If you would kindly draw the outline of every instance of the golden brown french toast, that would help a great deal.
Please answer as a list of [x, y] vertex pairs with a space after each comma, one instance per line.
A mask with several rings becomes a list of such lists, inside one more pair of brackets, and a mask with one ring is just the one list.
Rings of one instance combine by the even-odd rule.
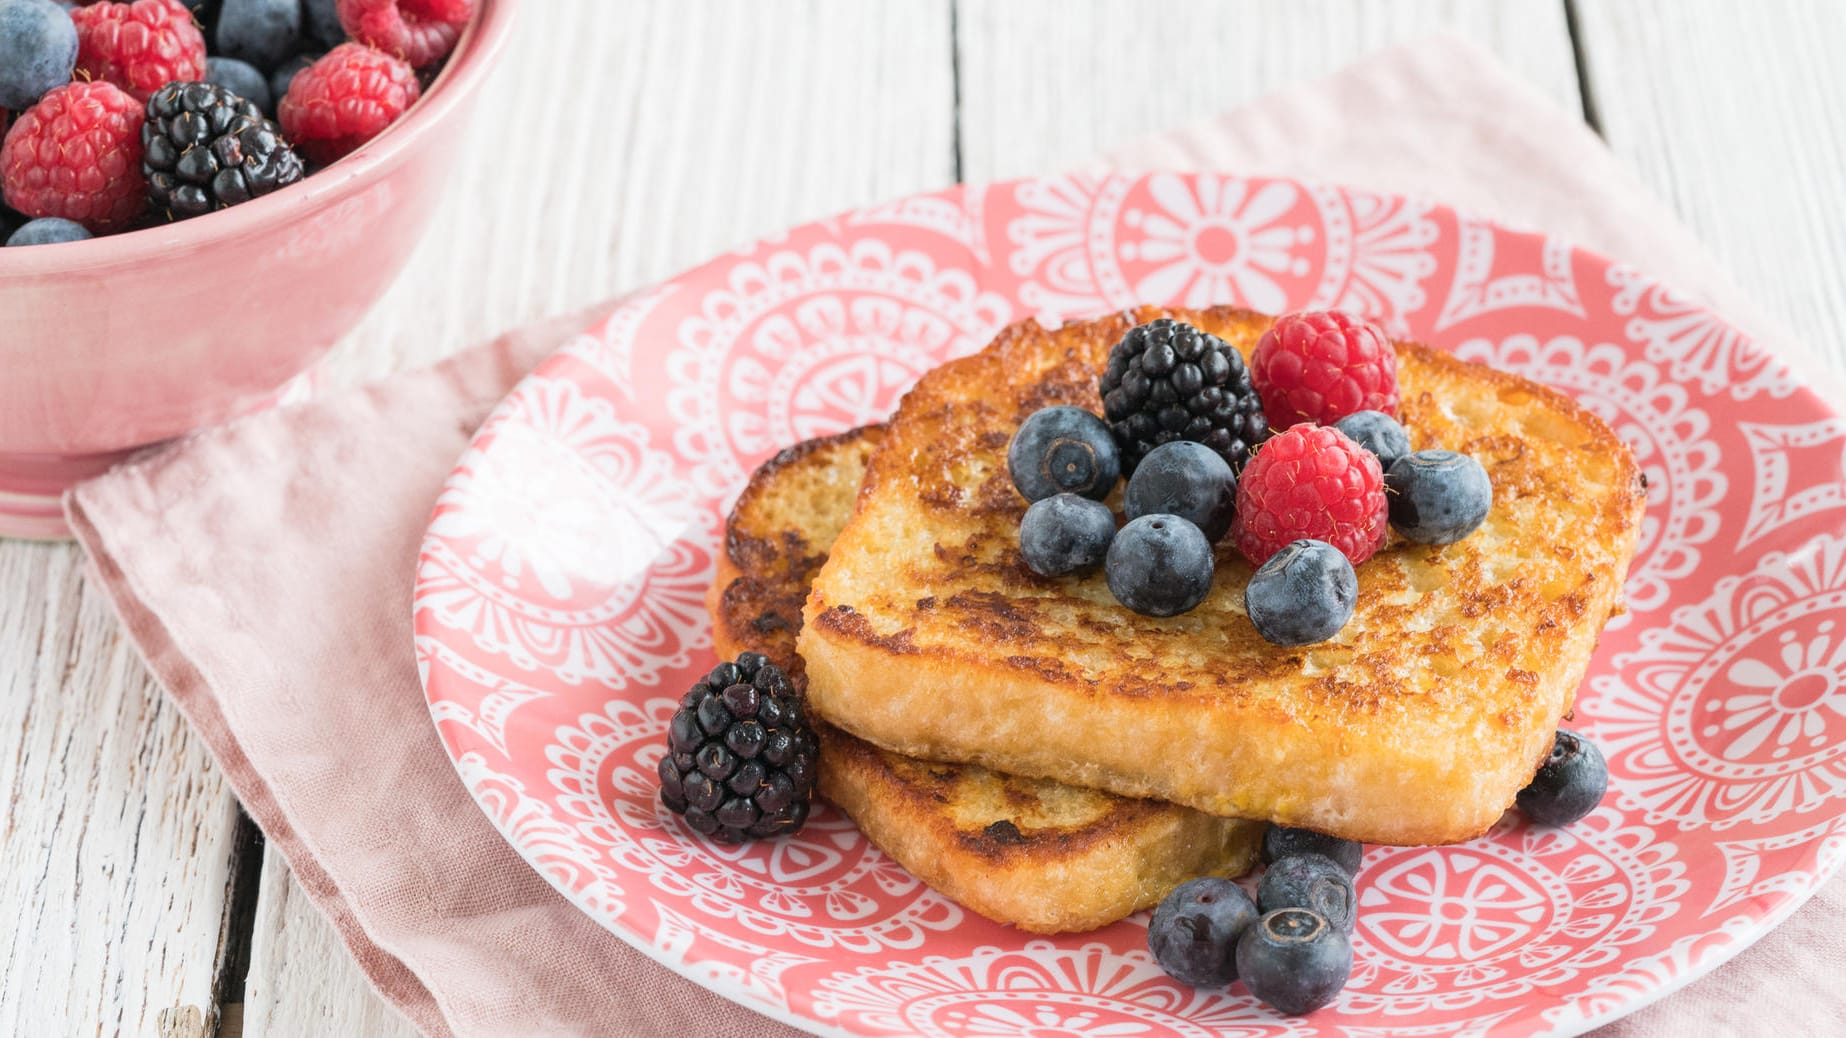
[[1304, 649], [1273, 646], [1256, 634], [1242, 608], [1249, 567], [1223, 542], [1212, 592], [1196, 610], [1167, 619], [1137, 615], [1113, 601], [1103, 577], [1039, 578], [1020, 560], [1016, 530], [1025, 506], [1005, 471], [1009, 435], [1032, 411], [1056, 403], [1099, 409], [1096, 382], [1111, 347], [1131, 325], [1167, 315], [1218, 335], [1248, 354], [1272, 319], [1242, 310], [1144, 310], [1048, 330], [1031, 321], [1008, 328], [985, 351], [930, 371], [904, 400], [873, 459], [853, 513], [812, 586], [799, 643], [814, 712], [890, 751], [1174, 801], [1216, 814], [1264, 819], [1367, 842], [1411, 844], [1456, 842], [1485, 832], [1531, 778], [1572, 700], [1604, 623], [1616, 611], [1645, 501], [1640, 474], [1628, 450], [1602, 422], [1559, 392], [1416, 344], [1398, 344], [1401, 415], [1416, 448], [1444, 447], [1473, 455], [1491, 475], [1495, 501], [1484, 527], [1444, 548], [1393, 541], [1359, 569], [1357, 612], [1334, 640]]
[[[934, 763], [898, 756], [823, 725], [819, 789], [850, 815], [873, 842], [929, 885], [982, 915], [1040, 933], [1094, 929], [1159, 901], [1174, 885], [1199, 875], [1239, 875], [1254, 866], [1263, 826], [1171, 805], [997, 773], [978, 766]], [[884, 435], [880, 427], [870, 427], [793, 446], [760, 468], [739, 498], [730, 517], [725, 553], [709, 596], [717, 651], [728, 658], [746, 650], [762, 652], [800, 682], [801, 662], [793, 650], [807, 588], [848, 516], [871, 454]]]

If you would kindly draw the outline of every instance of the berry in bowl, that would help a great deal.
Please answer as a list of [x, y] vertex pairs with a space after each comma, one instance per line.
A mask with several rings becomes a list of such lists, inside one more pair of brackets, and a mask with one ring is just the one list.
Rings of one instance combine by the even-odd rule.
[[484, 77], [503, 48], [512, 13], [510, 0], [111, 0], [75, 5], [56, 0], [0, 0], [0, 314], [6, 314], [0, 351], [0, 536], [61, 536], [58, 496], [73, 482], [100, 472], [133, 450], [273, 403], [358, 321], [396, 276], [433, 216]]

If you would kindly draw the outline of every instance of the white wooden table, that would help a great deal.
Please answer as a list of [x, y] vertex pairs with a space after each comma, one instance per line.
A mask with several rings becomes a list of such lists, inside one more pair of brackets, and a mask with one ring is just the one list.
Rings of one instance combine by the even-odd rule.
[[[1214, 112], [1335, 66], [1374, 48], [1447, 25], [1481, 42], [1558, 103], [1584, 114], [1725, 261], [1745, 288], [1838, 371], [1846, 372], [1846, 121], [1846, 3], [1804, 0], [1156, 0], [840, 0], [628, 3], [616, 0], [525, 0], [514, 43], [487, 94], [477, 135], [454, 179], [448, 212], [378, 309], [339, 349], [329, 368], [337, 381], [358, 381], [431, 360], [505, 328], [661, 278], [720, 249], [836, 210], [948, 184], [1059, 169], [1137, 135]], [[0, 542], [0, 919], [14, 923], [0, 961], [0, 1034], [177, 1034], [408, 1036], [411, 1028], [376, 998], [281, 863], [239, 811], [221, 776], [130, 651], [72, 547]]]

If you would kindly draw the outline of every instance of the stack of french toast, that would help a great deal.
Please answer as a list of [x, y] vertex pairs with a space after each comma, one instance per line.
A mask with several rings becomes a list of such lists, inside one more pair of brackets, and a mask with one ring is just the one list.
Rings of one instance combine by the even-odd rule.
[[736, 502], [709, 602], [719, 654], [763, 653], [792, 679], [820, 727], [819, 789], [891, 857], [947, 896], [982, 915], [1038, 933], [1090, 930], [1157, 903], [1178, 884], [1199, 876], [1236, 876], [1254, 867], [1265, 826], [1272, 823], [1373, 844], [1439, 844], [1477, 837], [1502, 815], [1548, 754], [1606, 620], [1621, 610], [1621, 584], [1638, 535], [1645, 490], [1631, 455], [1604, 423], [1565, 396], [1530, 381], [1411, 343], [1395, 343], [1401, 418], [1416, 448], [1447, 448], [1474, 456], [1492, 478], [1493, 511], [1468, 539], [1440, 546], [1393, 537], [1359, 570], [1356, 606], [1336, 638], [1309, 646], [1283, 647], [1261, 638], [1243, 613], [1251, 566], [1226, 543], [1216, 547], [1216, 577], [1202, 602], [1185, 614], [1158, 618], [1121, 607], [1099, 574], [1044, 578], [1021, 561], [1018, 529], [1027, 505], [1007, 473], [1008, 440], [1029, 414], [1058, 403], [1099, 411], [1098, 374], [1127, 330], [1161, 316], [1188, 323], [1250, 355], [1273, 318], [1223, 306], [1200, 310], [1144, 309], [1048, 329], [1030, 321], [1006, 328], [982, 353], [946, 363], [922, 377], [889, 422], [791, 446], [759, 468]]

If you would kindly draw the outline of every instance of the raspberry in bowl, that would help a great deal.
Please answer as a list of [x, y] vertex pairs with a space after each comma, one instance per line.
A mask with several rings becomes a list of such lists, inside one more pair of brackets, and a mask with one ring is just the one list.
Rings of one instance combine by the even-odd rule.
[[[164, 99], [153, 150], [143, 144], [148, 105], [161, 102], [159, 86], [137, 98], [144, 31], [85, 32], [73, 66], [95, 50], [111, 72], [54, 86], [28, 107], [11, 109], [7, 147], [0, 146], [0, 186], [18, 182], [22, 215], [0, 214], [15, 237], [29, 216], [33, 246], [0, 248], [0, 314], [7, 315], [0, 348], [0, 536], [61, 537], [59, 495], [72, 483], [99, 473], [133, 450], [262, 408], [276, 401], [362, 317], [395, 277], [437, 210], [483, 80], [503, 49], [515, 4], [508, 0], [337, 0], [342, 24], [383, 26], [376, 32], [421, 30], [420, 41], [448, 32], [453, 47], [433, 81], [396, 90], [378, 103], [397, 106], [395, 118], [346, 134], [331, 151], [299, 149], [305, 175], [296, 177], [275, 133], [274, 109], [218, 133], [220, 123], [243, 109], [220, 95], [192, 89]], [[203, 34], [219, 57], [228, 36], [253, 61], [273, 42], [231, 20], [264, 0], [227, 0]], [[342, 89], [370, 90], [379, 80], [321, 65], [321, 76], [304, 81], [321, 104]], [[153, 56], [191, 69], [192, 37], [179, 29]], [[110, 17], [142, 16], [180, 0], [139, 0], [111, 6]], [[432, 31], [429, 20], [473, 11], [464, 27]], [[170, 166], [144, 167], [148, 152], [167, 145]], [[83, 169], [62, 167], [75, 148], [93, 149]], [[295, 39], [306, 48], [321, 32], [304, 20]], [[158, 213], [148, 195], [157, 185], [169, 203]]]

